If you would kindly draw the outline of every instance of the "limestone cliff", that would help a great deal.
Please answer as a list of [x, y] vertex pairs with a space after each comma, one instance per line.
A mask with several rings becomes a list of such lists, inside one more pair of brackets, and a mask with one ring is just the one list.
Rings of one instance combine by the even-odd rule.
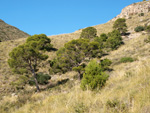
[[150, 1], [144, 1], [142, 2], [134, 3], [128, 6], [123, 9], [122, 10], [120, 14], [111, 20], [112, 21], [114, 21], [119, 18], [124, 18], [128, 19], [129, 18], [133, 15], [144, 13], [146, 13], [150, 12]]

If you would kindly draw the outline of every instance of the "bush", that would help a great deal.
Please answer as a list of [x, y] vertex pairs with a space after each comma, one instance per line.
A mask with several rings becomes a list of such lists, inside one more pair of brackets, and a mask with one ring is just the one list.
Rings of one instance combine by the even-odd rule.
[[105, 42], [108, 38], [107, 34], [103, 33], [100, 35], [101, 40]]
[[140, 13], [139, 16], [144, 16], [144, 13]]
[[103, 70], [106, 71], [104, 70], [109, 70], [109, 66], [112, 64], [111, 60], [110, 60], [106, 58], [107, 59], [101, 60], [100, 66], [101, 65]]
[[134, 61], [134, 59], [130, 57], [124, 57], [120, 59], [120, 61], [121, 63], [132, 62]]
[[95, 60], [94, 60], [90, 61], [90, 62], [85, 69], [85, 73], [83, 74], [83, 78], [81, 82], [81, 88], [84, 90], [88, 88], [92, 90], [93, 90], [97, 88], [99, 89], [105, 85], [106, 81], [107, 80], [109, 76], [104, 72], [103, 71], [103, 70], [100, 64], [96, 62], [98, 61]]
[[[41, 72], [40, 71], [37, 75], [37, 80], [40, 85], [44, 85], [48, 83], [48, 80], [52, 79], [51, 78], [51, 76], [47, 74], [45, 74]], [[32, 76], [30, 80], [29, 81], [30, 86], [31, 85], [35, 85], [34, 78]]]
[[114, 23], [113, 26], [114, 30], [118, 30], [122, 35], [125, 35], [127, 31], [126, 19], [122, 18], [118, 18]]
[[138, 26], [133, 30], [136, 32], [144, 31], [144, 27], [142, 26]]
[[80, 37], [80, 38], [91, 39], [95, 38], [97, 35], [97, 30], [93, 27], [88, 27], [84, 29], [83, 29], [81, 34]]
[[122, 38], [120, 32], [117, 30], [115, 30], [113, 31], [109, 33], [108, 32], [108, 37], [109, 37], [106, 42], [106, 46], [105, 44], [106, 47], [112, 49], [110, 50], [115, 50], [116, 49], [121, 45], [123, 44]]

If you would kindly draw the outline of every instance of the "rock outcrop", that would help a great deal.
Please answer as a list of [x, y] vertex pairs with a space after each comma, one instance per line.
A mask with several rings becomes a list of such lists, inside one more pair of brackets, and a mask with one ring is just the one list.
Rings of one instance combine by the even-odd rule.
[[124, 18], [128, 19], [129, 18], [133, 15], [144, 13], [146, 13], [150, 12], [150, 1], [144, 1], [142, 2], [134, 3], [124, 8], [120, 14], [111, 20], [112, 21], [114, 21], [119, 18]]

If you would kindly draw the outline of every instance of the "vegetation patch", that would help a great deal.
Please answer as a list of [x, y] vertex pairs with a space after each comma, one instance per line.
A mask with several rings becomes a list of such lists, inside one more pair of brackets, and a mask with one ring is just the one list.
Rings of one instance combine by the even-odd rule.
[[[48, 83], [48, 82], [51, 78], [51, 76], [47, 74], [45, 74], [41, 72], [37, 73], [36, 76], [37, 80], [40, 85], [44, 85]], [[29, 84], [31, 85], [35, 85], [34, 77], [31, 77], [30, 81], [29, 79]]]
[[126, 19], [122, 18], [118, 18], [113, 25], [113, 27], [114, 29], [119, 31], [122, 35], [126, 35], [125, 34], [127, 31]]
[[140, 13], [139, 16], [144, 16], [144, 13]]
[[106, 102], [106, 106], [109, 110], [110, 111], [118, 113], [119, 112], [124, 113], [128, 112], [128, 108], [126, 104], [125, 103], [120, 101], [116, 99], [114, 100], [109, 100]]
[[133, 30], [136, 32], [144, 31], [144, 27], [142, 26], [138, 26]]
[[120, 60], [121, 63], [124, 63], [136, 61], [131, 57], [122, 57]]
[[95, 90], [93, 89], [98, 89], [102, 88], [105, 84], [109, 76], [109, 75], [106, 74], [103, 70], [102, 66], [98, 63], [97, 62], [96, 60], [94, 60], [90, 61], [90, 62], [85, 69], [85, 73], [83, 74], [83, 78], [81, 82], [81, 87], [83, 90], [88, 89]]

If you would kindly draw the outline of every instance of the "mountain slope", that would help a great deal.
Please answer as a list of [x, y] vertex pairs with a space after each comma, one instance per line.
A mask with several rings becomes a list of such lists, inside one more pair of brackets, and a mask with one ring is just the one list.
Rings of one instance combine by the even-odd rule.
[[[28, 102], [18, 109], [11, 109], [10, 112], [14, 111], [16, 113], [28, 113], [26, 112], [35, 113], [33, 112], [42, 113], [75, 113], [79, 112], [92, 113], [143, 113], [149, 113], [150, 107], [150, 95], [149, 97], [150, 90], [150, 86], [149, 82], [150, 78], [149, 74], [150, 72], [150, 62], [149, 57], [150, 59], [149, 51], [146, 51], [150, 48], [150, 44], [145, 42], [144, 40], [147, 39], [147, 34], [140, 33], [140, 37], [135, 37], [128, 40], [124, 40], [125, 44], [120, 47], [119, 49], [112, 52], [107, 56], [104, 57], [111, 59], [113, 63], [111, 67], [114, 70], [110, 73], [110, 77], [105, 86], [98, 92], [93, 92], [88, 90], [83, 92], [80, 88], [80, 82], [75, 79], [71, 79], [66, 84], [55, 87], [39, 93], [31, 94], [29, 99], [28, 93], [21, 96], [19, 94], [19, 98], [27, 98]], [[10, 96], [3, 99], [1, 106], [6, 106], [9, 100], [11, 106], [14, 104], [19, 105], [16, 103], [18, 96]], [[129, 56], [136, 59], [134, 62], [124, 63], [120, 63], [120, 59], [123, 57], [127, 57]], [[60, 77], [60, 79], [69, 75], [71, 76], [71, 72], [67, 74]]]
[[23, 38], [30, 36], [30, 35], [22, 31], [17, 28], [10, 25], [9, 25], [2, 20], [0, 18], [0, 40], [3, 41], [10, 40], [14, 39]]
[[[20, 92], [16, 95], [12, 93], [11, 82], [17, 78], [17, 75], [11, 72], [7, 64], [8, 54], [13, 48], [25, 42], [25, 38], [10, 41], [0, 42], [0, 56], [2, 56], [0, 59], [0, 87], [0, 93], [3, 94], [0, 105], [0, 112], [4, 112], [27, 113], [73, 113], [117, 113], [149, 113], [150, 109], [150, 75], [149, 77], [150, 69], [150, 56], [149, 52], [150, 44], [144, 41], [148, 38], [148, 34], [144, 32], [140, 32], [138, 33], [134, 32], [134, 28], [139, 25], [149, 24], [150, 20], [150, 12], [145, 12], [143, 17], [138, 15], [142, 12], [139, 12], [139, 14], [134, 14], [127, 18], [127, 23], [129, 35], [123, 37], [124, 44], [118, 49], [109, 53], [110, 54], [102, 58], [107, 58], [111, 59], [113, 63], [110, 67], [114, 70], [109, 73], [110, 77], [105, 86], [99, 92], [85, 91], [80, 90], [80, 82], [72, 77], [77, 73], [70, 72], [66, 74], [62, 75], [56, 75], [52, 76], [52, 81], [55, 80], [61, 80], [67, 77], [70, 80], [64, 84], [61, 84], [57, 86], [43, 91], [39, 93], [34, 93], [34, 87], [27, 88], [24, 92]], [[79, 38], [80, 34], [82, 30], [79, 30], [73, 33], [53, 36], [50, 36], [53, 45], [57, 48], [63, 47], [64, 44], [70, 40]], [[107, 33], [111, 31], [113, 26], [114, 20], [112, 20], [107, 23], [100, 25], [94, 26], [97, 30], [99, 35], [102, 33]], [[135, 59], [135, 62], [121, 63], [120, 59], [124, 57], [131, 57]], [[42, 71], [48, 72], [49, 67], [48, 63], [43, 66]], [[48, 53], [50, 59], [55, 58], [55, 52]], [[144, 4], [149, 2], [140, 2], [135, 5]], [[6, 94], [12, 94], [7, 96]], [[9, 45], [9, 47], [6, 46]]]

